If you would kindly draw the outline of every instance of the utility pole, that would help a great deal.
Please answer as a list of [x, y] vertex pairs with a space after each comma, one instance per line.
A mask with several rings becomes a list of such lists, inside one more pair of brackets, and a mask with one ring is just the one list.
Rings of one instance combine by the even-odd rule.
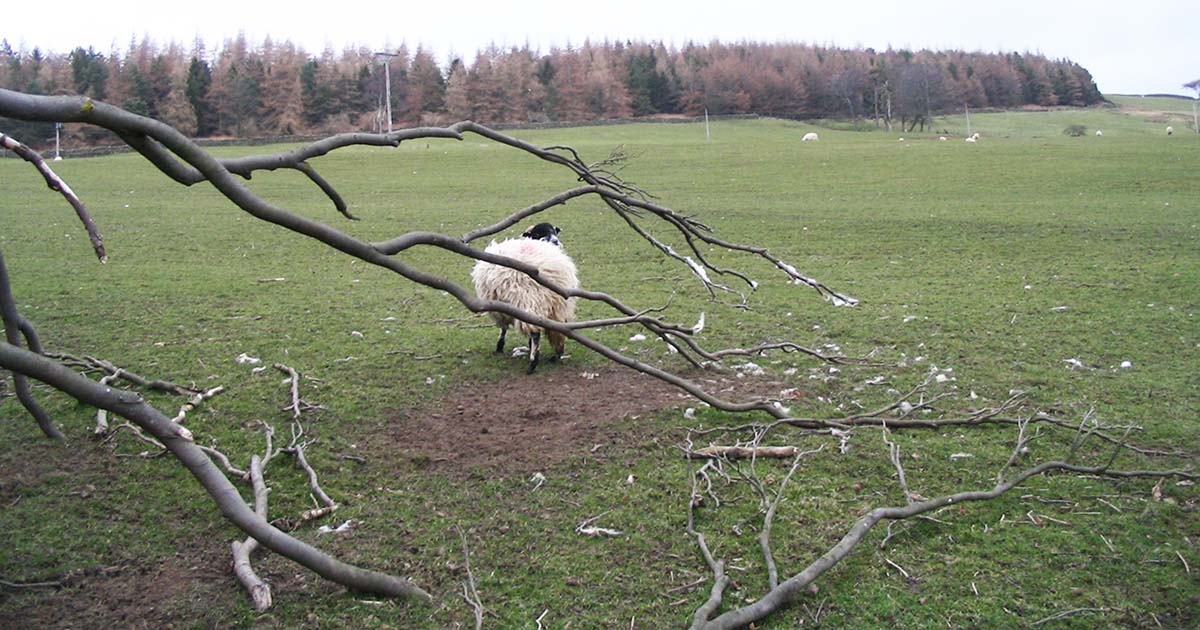
[[374, 55], [385, 59], [384, 65], [385, 71], [385, 101], [387, 124], [387, 133], [391, 135], [392, 129], [392, 114], [391, 101], [390, 78], [390, 64], [391, 58], [397, 56], [397, 53], [379, 52], [375, 52]]

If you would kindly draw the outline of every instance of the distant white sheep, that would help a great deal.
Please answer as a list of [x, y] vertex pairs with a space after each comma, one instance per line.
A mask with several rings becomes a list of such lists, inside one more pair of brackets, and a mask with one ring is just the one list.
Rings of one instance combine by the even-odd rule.
[[1095, 135], [1098, 137], [1102, 137], [1103, 135], [1103, 134], [1102, 130], [1097, 130]]
[[972, 143], [976, 143], [978, 139], [974, 136], [972, 136], [970, 137], [965, 138], [965, 142]]
[[1171, 126], [1167, 126], [1166, 131], [1167, 136], [1173, 135], [1174, 131], [1173, 127]]
[[[504, 302], [524, 311], [555, 321], [568, 322], [574, 320], [575, 298], [566, 298], [539, 284], [525, 273], [505, 266], [478, 261], [471, 274], [477, 296], [482, 299]], [[579, 289], [579, 283], [575, 264], [562, 248], [557, 236], [562, 230], [548, 223], [541, 223], [523, 233], [522, 237], [489, 244], [485, 252], [514, 259], [537, 268], [542, 278], [564, 289]], [[545, 331], [554, 349], [554, 361], [562, 358], [566, 338], [560, 333], [527, 323], [500, 312], [488, 313], [500, 328], [500, 336], [496, 346], [496, 353], [503, 353], [508, 327], [514, 325], [529, 338], [529, 360], [528, 373], [533, 373], [538, 365], [541, 333]]]
[[945, 136], [941, 136], [937, 139], [940, 141], [946, 141], [949, 139]]
[[815, 132], [807, 132], [802, 138], [802, 142], [817, 141], [819, 140], [819, 135]]

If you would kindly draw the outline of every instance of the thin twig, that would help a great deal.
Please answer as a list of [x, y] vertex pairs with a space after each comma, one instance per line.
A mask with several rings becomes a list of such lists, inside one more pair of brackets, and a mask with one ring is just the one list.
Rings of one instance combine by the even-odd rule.
[[1094, 612], [1103, 614], [1108, 612], [1109, 608], [1102, 608], [1083, 607], [1067, 610], [1050, 616], [1032, 623], [1031, 626], [1037, 626], [1052, 621], [1064, 618], [1072, 615], [1089, 612]]
[[472, 605], [475, 619], [475, 626], [476, 630], [480, 630], [483, 625], [483, 620], [485, 609], [481, 602], [481, 599], [477, 589], [470, 562], [470, 552], [465, 533], [459, 526], [458, 530], [463, 547], [464, 559], [464, 564], [468, 580], [463, 585], [463, 597], [468, 603]]

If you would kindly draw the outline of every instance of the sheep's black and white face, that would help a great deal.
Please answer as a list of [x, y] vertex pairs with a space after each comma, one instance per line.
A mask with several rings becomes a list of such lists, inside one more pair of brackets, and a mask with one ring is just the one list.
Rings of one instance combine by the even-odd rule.
[[528, 238], [547, 241], [557, 246], [561, 247], [561, 243], [557, 236], [561, 231], [561, 229], [549, 223], [539, 223], [526, 231], [522, 236]]

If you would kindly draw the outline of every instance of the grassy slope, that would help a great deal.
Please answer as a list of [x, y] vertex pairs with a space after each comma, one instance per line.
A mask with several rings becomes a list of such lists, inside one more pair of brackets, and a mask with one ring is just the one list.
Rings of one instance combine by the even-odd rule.
[[[486, 356], [493, 333], [445, 323], [465, 314], [450, 300], [243, 216], [208, 190], [172, 187], [132, 155], [57, 164], [93, 208], [113, 254], [108, 266], [97, 265], [69, 211], [15, 160], [1, 161], [0, 241], [23, 309], [51, 348], [96, 354], [151, 376], [232, 387], [195, 417], [193, 427], [242, 459], [261, 445], [256, 419], [278, 421], [279, 378], [252, 376], [232, 359], [242, 352], [289, 364], [322, 380], [310, 396], [329, 409], [317, 415], [315, 464], [363, 527], [346, 542], [300, 533], [356, 561], [414, 576], [439, 594], [439, 606], [369, 606], [310, 579], [281, 588], [267, 626], [325, 623], [448, 626], [470, 616], [455, 592], [463, 576], [456, 525], [469, 529], [479, 589], [504, 626], [529, 625], [544, 609], [555, 626], [679, 626], [704, 595], [665, 592], [706, 572], [682, 531], [688, 472], [670, 446], [682, 437], [678, 415], [629, 422], [631, 442], [614, 457], [548, 469], [549, 485], [535, 494], [523, 478], [432, 476], [409, 454], [361, 470], [334, 457], [364, 445], [402, 410], [434, 400], [458, 377], [517, 379], [513, 364]], [[786, 338], [906, 361], [908, 368], [828, 371], [787, 356], [774, 369], [799, 366], [796, 384], [808, 393], [797, 413], [836, 415], [838, 406], [882, 404], [888, 394], [860, 383], [883, 372], [898, 390], [918, 381], [931, 364], [953, 369], [959, 387], [994, 401], [1023, 388], [1036, 404], [1076, 419], [1091, 408], [1104, 421], [1143, 423], [1145, 442], [1194, 447], [1200, 434], [1195, 356], [1200, 343], [1200, 205], [1195, 171], [1200, 151], [1194, 136], [1162, 137], [1158, 121], [1104, 111], [972, 115], [981, 143], [823, 130], [820, 143], [796, 143], [806, 126], [774, 121], [714, 122], [710, 143], [700, 125], [639, 125], [519, 133], [536, 143], [568, 143], [595, 159], [622, 143], [635, 156], [623, 174], [681, 211], [698, 213], [728, 239], [766, 244], [804, 271], [863, 300], [857, 310], [835, 309], [744, 258], [718, 255], [716, 261], [746, 265], [763, 284], [751, 313], [717, 308], [695, 294], [676, 296], [670, 316], [689, 322], [706, 309], [710, 345]], [[803, 603], [836, 626], [1013, 625], [1076, 607], [1109, 607], [1108, 624], [1196, 623], [1200, 523], [1194, 487], [1166, 486], [1169, 502], [1147, 501], [1150, 483], [1116, 484], [1054, 476], [993, 504], [958, 508], [878, 549], [878, 533]], [[179, 538], [221, 554], [232, 532], [170, 461], [83, 456], [83, 479], [51, 472], [87, 449], [88, 412], [50, 393], [39, 393], [76, 443], [49, 445], [9, 398], [0, 405], [0, 460], [32, 462], [25, 477], [5, 482], [0, 525], [14, 544], [0, 553], [0, 577], [19, 581], [129, 558], [151, 561], [176, 554]], [[376, 240], [412, 228], [459, 233], [574, 184], [566, 175], [489, 143], [474, 140], [343, 151], [317, 162], [364, 221], [347, 225], [295, 175], [262, 174], [251, 185], [282, 205]], [[824, 455], [801, 472], [775, 530], [782, 572], [797, 570], [867, 506], [900, 500], [876, 433], [862, 432], [848, 456]], [[591, 200], [553, 212], [588, 284], [643, 306], [658, 305], [689, 284], [684, 270], [661, 261]], [[928, 496], [964, 486], [985, 486], [1007, 454], [1008, 433], [980, 431], [902, 437], [912, 488]], [[741, 572], [739, 598], [752, 597], [765, 580], [755, 547], [751, 496], [699, 522]], [[164, 602], [194, 619], [253, 625], [243, 594], [218, 579]], [[272, 512], [292, 513], [305, 505], [301, 480], [278, 471]], [[609, 509], [604, 523], [628, 531], [620, 540], [588, 540], [571, 533], [575, 523]], [[405, 258], [465, 282], [469, 264], [432, 252], [414, 252]], [[1106, 137], [1065, 138], [1061, 129], [1078, 121]], [[415, 364], [393, 350], [432, 351], [443, 357]], [[770, 627], [794, 627], [807, 611], [797, 606]], [[278, 581], [296, 573], [270, 559], [264, 570]], [[1013, 525], [1031, 511], [1064, 520]], [[0, 603], [12, 615], [33, 600], [24, 595]], [[1091, 627], [1097, 616], [1066, 618], [1059, 627]], [[600, 362], [576, 349], [573, 370]], [[961, 136], [966, 122], [958, 116], [943, 125]], [[904, 567], [917, 580], [904, 580], [884, 559]], [[1096, 369], [1068, 371], [1069, 357]], [[630, 332], [598, 335], [620, 345]], [[706, 426], [728, 420], [701, 413]]]

